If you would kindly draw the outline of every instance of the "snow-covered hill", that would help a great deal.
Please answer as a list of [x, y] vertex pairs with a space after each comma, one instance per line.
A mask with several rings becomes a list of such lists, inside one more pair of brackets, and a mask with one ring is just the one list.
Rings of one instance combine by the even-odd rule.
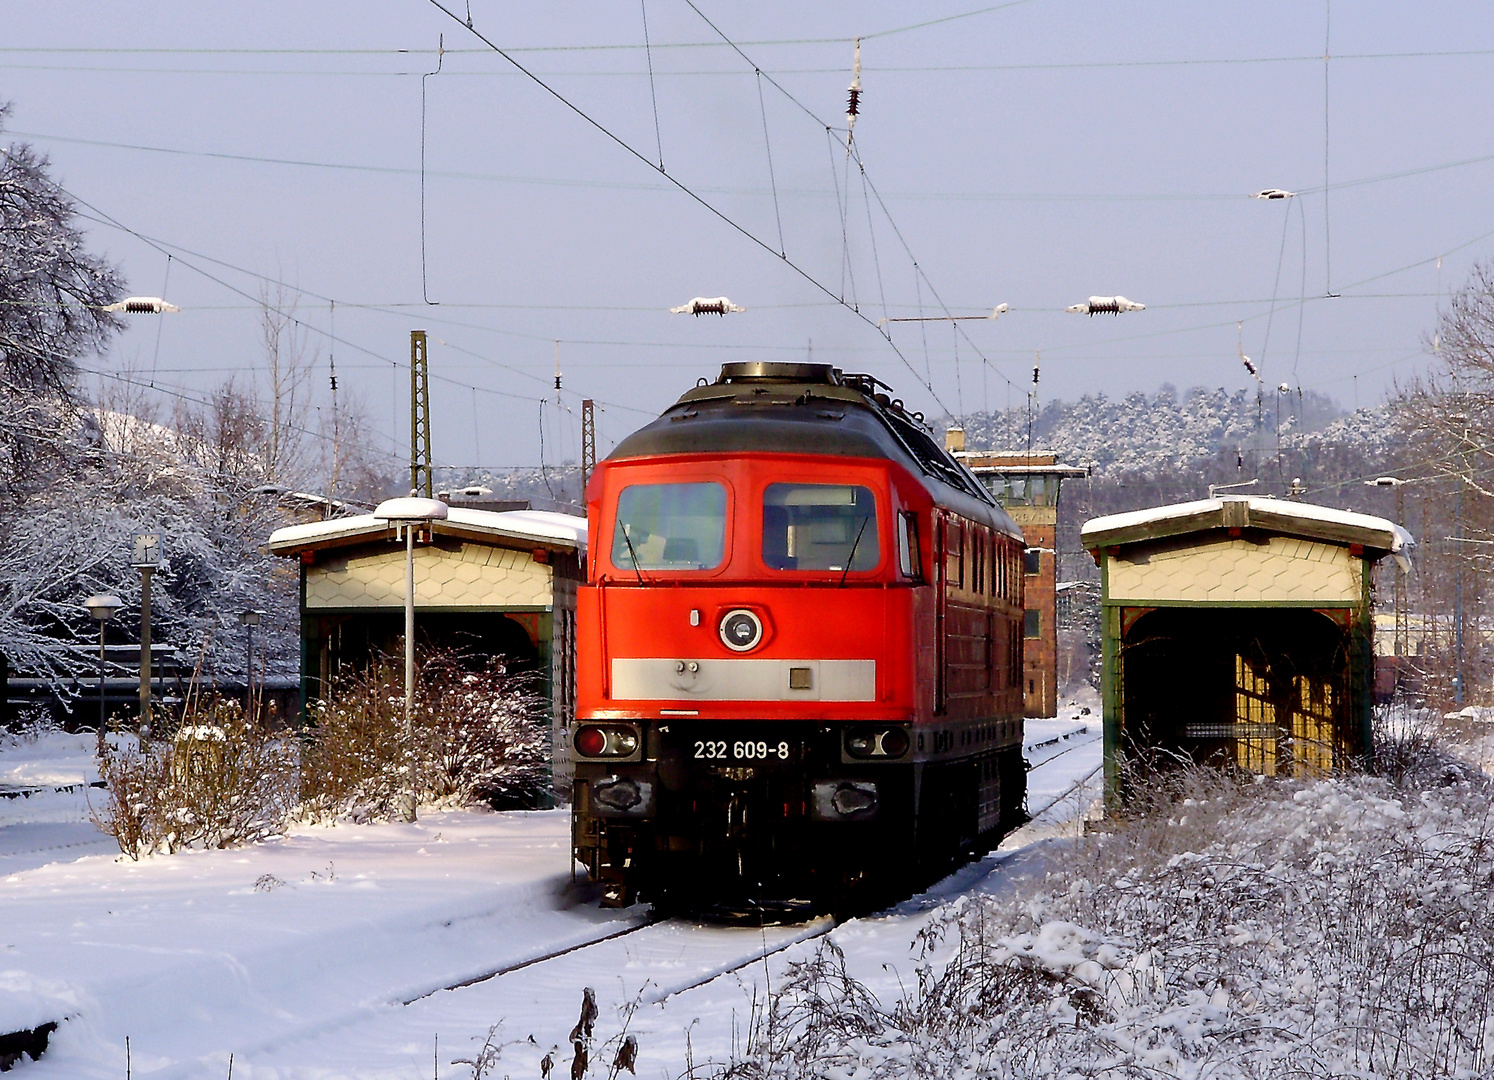
[[1057, 450], [1068, 462], [1092, 466], [1097, 476], [1112, 472], [1154, 474], [1182, 469], [1197, 470], [1225, 453], [1233, 465], [1237, 451], [1254, 460], [1281, 450], [1296, 457], [1317, 457], [1338, 447], [1353, 447], [1358, 455], [1384, 458], [1394, 441], [1385, 406], [1345, 414], [1332, 400], [1311, 392], [1301, 395], [1194, 388], [1182, 394], [1166, 384], [1155, 395], [1137, 391], [1115, 400], [1099, 393], [1072, 401], [1052, 400], [1031, 415], [1025, 406], [967, 416], [963, 420], [968, 448], [1006, 449], [1031, 447]]

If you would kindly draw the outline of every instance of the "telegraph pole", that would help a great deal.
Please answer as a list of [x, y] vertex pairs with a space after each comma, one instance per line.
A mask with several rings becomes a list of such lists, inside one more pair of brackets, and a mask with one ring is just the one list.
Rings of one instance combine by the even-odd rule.
[[428, 499], [432, 497], [430, 409], [428, 381], [427, 336], [426, 330], [411, 330], [411, 377], [410, 403], [411, 407], [410, 472], [410, 486], [412, 493]]

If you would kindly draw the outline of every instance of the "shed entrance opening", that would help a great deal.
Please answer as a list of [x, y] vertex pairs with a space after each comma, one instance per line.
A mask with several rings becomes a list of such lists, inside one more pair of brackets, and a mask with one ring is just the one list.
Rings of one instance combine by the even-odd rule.
[[1209, 765], [1230, 765], [1261, 775], [1312, 775], [1327, 772], [1364, 750], [1349, 698], [1352, 653], [1346, 618], [1311, 609], [1219, 609], [1193, 608], [1129, 609], [1130, 623], [1123, 635], [1120, 658], [1121, 740], [1128, 755], [1145, 760], [1181, 758]]

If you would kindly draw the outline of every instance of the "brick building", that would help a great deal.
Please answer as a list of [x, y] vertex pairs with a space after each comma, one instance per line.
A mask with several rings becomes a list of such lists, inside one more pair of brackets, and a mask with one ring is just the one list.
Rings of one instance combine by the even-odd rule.
[[1057, 525], [1060, 488], [1062, 479], [1087, 475], [1086, 469], [1059, 464], [1057, 454], [1049, 451], [1015, 452], [965, 451], [963, 430], [951, 427], [946, 436], [946, 446], [971, 469], [1023, 531], [1026, 547], [1024, 589], [1024, 699], [1026, 716], [1049, 717], [1056, 715], [1058, 698], [1057, 581]]

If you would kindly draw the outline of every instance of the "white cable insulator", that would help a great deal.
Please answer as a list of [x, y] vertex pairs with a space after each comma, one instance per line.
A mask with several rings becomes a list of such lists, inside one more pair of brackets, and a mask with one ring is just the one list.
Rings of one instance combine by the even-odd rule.
[[103, 307], [102, 311], [114, 313], [143, 314], [158, 314], [180, 311], [179, 307], [158, 297], [130, 297]]
[[1072, 305], [1066, 308], [1066, 312], [1091, 315], [1106, 313], [1116, 315], [1120, 313], [1145, 310], [1145, 305], [1128, 299], [1123, 296], [1092, 296], [1084, 303]]
[[747, 308], [736, 305], [728, 298], [724, 296], [711, 298], [699, 297], [693, 298], [683, 305], [669, 309], [670, 313], [681, 314], [690, 314], [698, 317], [702, 314], [713, 313], [719, 316], [729, 313], [738, 313], [745, 312]]

